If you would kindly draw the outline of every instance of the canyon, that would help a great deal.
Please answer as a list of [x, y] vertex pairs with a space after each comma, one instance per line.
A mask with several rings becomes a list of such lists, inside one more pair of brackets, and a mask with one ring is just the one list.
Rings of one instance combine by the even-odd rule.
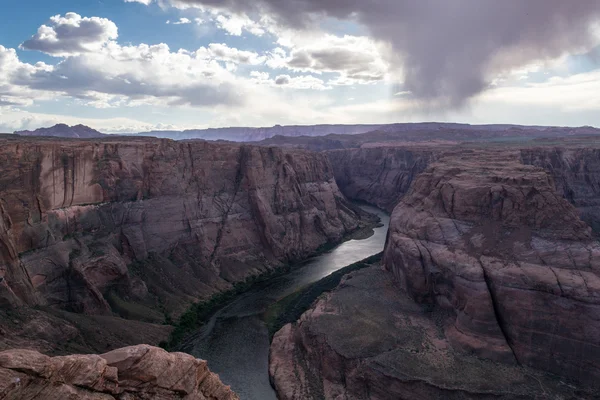
[[0, 160], [2, 195], [0, 205], [0, 295], [3, 348], [27, 347], [52, 354], [76, 352], [100, 352], [122, 346], [143, 343], [156, 344], [167, 339], [171, 328], [164, 323], [178, 318], [190, 305], [235, 288], [237, 284], [305, 259], [323, 247], [341, 241], [346, 235], [371, 223], [369, 215], [347, 201], [337, 187], [328, 159], [321, 154], [251, 146], [148, 139], [111, 138], [87, 141], [74, 140], [26, 139], [7, 137], [1, 141]]
[[[271, 382], [280, 399], [344, 398], [351, 399], [592, 399], [600, 395], [600, 339], [600, 143], [593, 128], [490, 126], [484, 128], [447, 124], [399, 125], [370, 132], [309, 137], [275, 137], [253, 144], [131, 137], [52, 138], [5, 135], [0, 137], [0, 347], [0, 379], [14, 384], [1, 388], [15, 398], [59, 384], [66, 394], [84, 390], [88, 398], [185, 398], [237, 398], [209, 369], [212, 363], [149, 346], [165, 342], [189, 307], [303, 263], [285, 276], [269, 280], [220, 308], [185, 349], [197, 357], [214, 356], [211, 344], [226, 343], [240, 354], [266, 354], [269, 339], [260, 319], [266, 307], [332, 271], [353, 249], [343, 245], [331, 253], [341, 260], [308, 258], [376, 226], [378, 219], [352, 201], [373, 205], [391, 214], [387, 235], [376, 230], [374, 237], [385, 245], [382, 261], [346, 275], [335, 290], [323, 293], [295, 323], [285, 325], [272, 339], [268, 364]], [[254, 375], [265, 374], [255, 361], [236, 364], [235, 373]], [[186, 386], [165, 379], [153, 365], [170, 365]], [[365, 257], [381, 250], [379, 242], [373, 242]], [[254, 338], [254, 351], [246, 353], [248, 337]], [[261, 393], [269, 392], [268, 382], [260, 380]], [[217, 357], [217, 371], [228, 361]], [[225, 331], [235, 323], [237, 336]], [[361, 240], [344, 243], [359, 248]], [[219, 371], [231, 382], [236, 378]]]
[[391, 146], [332, 151], [328, 153], [342, 192], [367, 201], [379, 201], [379, 206], [393, 211], [382, 266], [349, 274], [336, 290], [323, 296], [296, 323], [287, 325], [275, 335], [271, 348], [270, 374], [281, 399], [322, 398], [380, 399], [519, 398], [596, 398], [600, 392], [596, 384], [599, 372], [598, 316], [600, 312], [600, 246], [597, 240], [598, 148], [574, 143], [562, 147], [458, 146]]

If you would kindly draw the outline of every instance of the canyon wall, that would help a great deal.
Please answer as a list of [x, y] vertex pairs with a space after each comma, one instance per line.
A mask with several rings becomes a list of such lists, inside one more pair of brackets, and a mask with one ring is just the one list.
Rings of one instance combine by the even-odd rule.
[[349, 198], [370, 203], [390, 212], [406, 193], [416, 176], [438, 157], [440, 152], [429, 149], [418, 149], [398, 147], [372, 147], [368, 148], [337, 150], [325, 152], [332, 165], [336, 181], [342, 192]]
[[482, 153], [448, 157], [434, 164], [415, 181], [411, 191], [396, 208], [392, 216], [384, 263], [403, 289], [418, 302], [435, 304], [456, 314], [456, 319], [447, 332], [454, 346], [490, 359], [527, 365], [576, 378], [591, 379], [600, 375], [600, 339], [596, 333], [600, 327], [600, 244], [593, 238], [591, 228], [580, 219], [575, 208], [556, 193], [553, 178], [541, 168], [523, 165], [510, 154], [492, 154]]
[[[365, 147], [355, 149], [333, 150], [325, 152], [330, 159], [339, 188], [349, 198], [368, 202], [392, 213], [395, 206], [407, 192], [416, 176], [423, 171], [433, 162], [448, 153], [469, 152], [469, 146], [463, 146], [462, 150], [458, 147], [449, 145], [429, 146], [425, 147], [413, 144], [404, 146], [400, 145]], [[557, 194], [565, 198], [577, 208], [582, 219], [591, 226], [596, 233], [600, 233], [600, 148], [583, 148], [581, 146], [563, 147], [536, 146], [515, 151], [522, 163], [543, 168], [553, 177]]]
[[534, 165], [543, 168], [553, 176], [558, 193], [577, 207], [583, 220], [591, 226], [595, 232], [600, 232], [600, 149], [594, 148], [538, 148], [521, 150], [521, 161], [525, 164]]
[[[481, 399], [596, 398], [600, 393], [597, 383], [600, 371], [600, 245], [580, 215], [584, 204], [585, 192], [595, 185], [588, 158], [583, 167], [567, 169], [579, 179], [564, 178], [578, 195], [564, 199], [558, 172], [525, 163], [527, 152], [492, 149], [464, 149], [445, 152], [413, 179], [411, 187], [393, 210], [382, 269], [376, 267], [349, 275], [335, 291], [321, 298], [297, 323], [286, 326], [275, 335], [271, 348], [270, 373], [282, 399], [299, 399], [308, 397], [371, 399]], [[540, 149], [530, 153], [540, 158]], [[588, 202], [595, 196], [589, 192]]]
[[308, 257], [324, 245], [342, 240], [344, 235], [360, 227], [362, 212], [347, 202], [337, 187], [330, 164], [324, 155], [273, 148], [160, 140], [109, 139], [101, 141], [70, 141], [7, 139], [0, 143], [0, 302], [14, 306], [37, 306], [90, 315], [116, 315], [157, 324], [176, 317], [190, 304], [231, 288], [237, 283], [273, 269]]

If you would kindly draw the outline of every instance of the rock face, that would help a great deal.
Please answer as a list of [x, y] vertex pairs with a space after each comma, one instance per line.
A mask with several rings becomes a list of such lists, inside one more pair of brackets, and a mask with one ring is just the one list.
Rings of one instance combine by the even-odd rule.
[[[388, 146], [373, 145], [374, 147], [364, 145], [358, 149], [331, 150], [326, 153], [332, 164], [337, 184], [342, 192], [349, 198], [368, 202], [391, 212], [408, 190], [414, 179], [432, 163], [447, 153], [466, 151], [467, 155], [470, 148], [443, 144], [425, 147], [421, 144], [396, 144]], [[582, 219], [591, 226], [596, 234], [600, 234], [600, 150], [595, 142], [591, 142], [585, 147], [566, 144], [562, 147], [537, 146], [516, 151], [512, 157], [518, 157], [523, 164], [541, 167], [553, 177], [557, 194], [567, 200], [576, 207]]]
[[273, 337], [270, 355], [270, 375], [280, 400], [326, 399], [381, 400], [395, 400], [536, 399], [595, 399], [600, 392], [591, 388], [579, 389], [557, 378], [533, 369], [513, 364], [502, 364], [470, 354], [453, 350], [452, 345], [444, 330], [445, 313], [417, 303], [399, 290], [387, 272], [377, 266], [349, 274], [335, 291], [324, 296], [295, 324], [288, 324]]
[[579, 218], [579, 211], [559, 194], [553, 177], [543, 168], [523, 164], [521, 152], [462, 150], [456, 152], [448, 151], [418, 175], [392, 214], [384, 259], [385, 272], [376, 268], [349, 275], [337, 290], [323, 298], [295, 324], [287, 326], [276, 334], [271, 347], [270, 370], [272, 379], [282, 399], [323, 398], [384, 399], [466, 399], [499, 398], [513, 399], [596, 398], [600, 393], [597, 383], [600, 372], [600, 245], [594, 238], [591, 228]]
[[192, 302], [207, 298], [253, 276], [307, 257], [323, 245], [341, 240], [344, 235], [360, 227], [361, 212], [349, 204], [337, 188], [329, 162], [325, 156], [306, 152], [247, 146], [209, 144], [204, 142], [177, 143], [167, 140], [131, 140], [116, 139], [99, 142], [6, 140], [0, 144], [0, 302], [14, 306], [40, 306], [89, 315], [113, 315], [149, 322], [163, 323], [165, 316], [176, 317]]
[[524, 164], [533, 165], [544, 168], [553, 176], [558, 193], [572, 203], [579, 210], [581, 218], [591, 226], [596, 233], [600, 233], [600, 148], [542, 148], [521, 150], [521, 160]]
[[58, 124], [49, 128], [42, 128], [31, 131], [18, 131], [14, 133], [20, 136], [44, 136], [68, 138], [100, 138], [106, 136], [106, 135], [98, 131], [84, 125], [69, 126], [65, 124]]
[[221, 382], [218, 376], [210, 372], [206, 362], [182, 353], [170, 353], [158, 348], [143, 345], [116, 350], [102, 355], [75, 355], [52, 358], [30, 350], [11, 350], [0, 353], [0, 393], [3, 399], [59, 400], [68, 399], [96, 400], [125, 399], [129, 400], [142, 399], [238, 400], [237, 396]]
[[581, 221], [575, 208], [556, 194], [553, 179], [542, 169], [521, 164], [507, 154], [464, 154], [454, 157], [448, 157], [433, 165], [416, 180], [411, 191], [393, 211], [384, 264], [404, 289], [418, 302], [434, 304], [455, 314], [447, 332], [454, 348], [475, 353], [482, 357], [509, 363], [520, 363], [577, 379], [588, 380], [600, 376], [600, 286], [600, 244], [592, 238], [591, 228]]
[[330, 151], [326, 152], [327, 156], [332, 164], [336, 181], [342, 192], [349, 198], [364, 201], [391, 212], [399, 201], [406, 193], [416, 176], [422, 172], [429, 164], [439, 157], [441, 151], [406, 147], [378, 147]]

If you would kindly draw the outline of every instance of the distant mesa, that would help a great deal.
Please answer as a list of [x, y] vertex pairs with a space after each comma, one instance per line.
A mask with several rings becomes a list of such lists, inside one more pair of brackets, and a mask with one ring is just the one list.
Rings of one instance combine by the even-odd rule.
[[96, 130], [84, 125], [69, 126], [65, 124], [58, 124], [49, 128], [40, 128], [33, 131], [17, 131], [13, 133], [22, 136], [47, 136], [52, 137], [75, 138], [98, 138], [106, 136], [106, 135]]

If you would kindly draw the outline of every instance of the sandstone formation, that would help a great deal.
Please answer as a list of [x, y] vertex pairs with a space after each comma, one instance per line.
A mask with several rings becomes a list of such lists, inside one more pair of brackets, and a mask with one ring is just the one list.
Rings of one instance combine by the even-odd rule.
[[30, 350], [11, 350], [0, 353], [0, 398], [4, 399], [53, 400], [77, 399], [82, 400], [108, 400], [112, 399], [135, 400], [154, 399], [235, 400], [239, 398], [221, 382], [218, 376], [210, 372], [206, 362], [182, 353], [168, 353], [161, 349], [143, 345], [115, 350], [101, 355], [72, 355], [52, 358]]
[[272, 148], [163, 140], [125, 140], [121, 138], [98, 141], [70, 141], [5, 139], [0, 144], [0, 303], [14, 307], [34, 306], [88, 315], [118, 316], [158, 324], [169, 318], [175, 318], [191, 303], [211, 296], [253, 276], [308, 257], [325, 244], [339, 241], [348, 233], [360, 227], [361, 211], [348, 203], [338, 189], [328, 159], [323, 155]]
[[580, 389], [566, 381], [533, 369], [513, 364], [503, 364], [462, 352], [454, 351], [444, 329], [445, 313], [417, 303], [400, 291], [387, 272], [377, 266], [349, 274], [334, 292], [325, 295], [295, 324], [287, 325], [275, 335], [271, 346], [270, 361], [271, 379], [281, 400], [328, 399], [379, 400], [477, 400], [486, 399], [519, 400], [595, 399], [600, 393], [590, 388]]
[[[282, 399], [299, 399], [312, 397], [366, 399], [440, 399], [521, 398], [525, 399], [596, 398], [600, 393], [597, 383], [600, 372], [600, 246], [587, 224], [580, 219], [578, 210], [563, 197], [551, 174], [539, 167], [522, 163], [543, 163], [518, 151], [460, 149], [446, 152], [419, 174], [392, 214], [384, 259], [385, 272], [374, 269], [350, 275], [336, 291], [324, 297], [295, 324], [286, 326], [274, 338], [271, 350], [271, 377]], [[568, 182], [582, 192], [594, 184], [583, 179]], [[577, 167], [568, 170], [577, 177]]]
[[593, 143], [586, 146], [542, 147], [521, 150], [521, 161], [525, 164], [534, 165], [543, 168], [553, 176], [558, 193], [574, 205], [579, 210], [581, 218], [592, 227], [595, 232], [600, 232], [600, 150]]
[[84, 125], [69, 126], [65, 124], [58, 124], [52, 127], [37, 129], [33, 131], [18, 131], [14, 134], [21, 136], [44, 136], [68, 138], [80, 138], [84, 139], [95, 138], [100, 138], [106, 135], [105, 134]]
[[415, 181], [409, 194], [399, 203], [392, 216], [384, 263], [400, 284], [417, 302], [434, 304], [455, 314], [454, 322], [446, 329], [454, 348], [472, 352], [482, 357], [510, 363], [524, 364], [577, 379], [590, 380], [600, 375], [600, 280], [600, 245], [592, 236], [591, 228], [581, 221], [575, 208], [556, 193], [552, 177], [540, 168], [522, 165], [507, 154], [462, 154], [435, 163]]
[[393, 146], [329, 151], [326, 153], [332, 164], [336, 181], [342, 192], [349, 198], [366, 202], [391, 212], [399, 201], [406, 193], [416, 176], [422, 172], [429, 164], [439, 157], [440, 150]]
[[[331, 150], [326, 153], [331, 162], [337, 183], [341, 191], [349, 198], [364, 201], [378, 206], [391, 212], [399, 201], [407, 192], [415, 177], [433, 162], [449, 152], [470, 152], [473, 146], [444, 143], [433, 146], [427, 146], [423, 143], [401, 143], [396, 142], [385, 146], [376, 143], [372, 145], [364, 145], [359, 149]], [[567, 200], [576, 207], [582, 219], [591, 226], [596, 234], [600, 234], [600, 151], [597, 141], [584, 137], [585, 141], [572, 140], [559, 147], [544, 145], [542, 141], [534, 146], [519, 149], [520, 143], [510, 158], [518, 157], [523, 164], [538, 166], [545, 169], [554, 179], [557, 194]], [[487, 144], [488, 148], [502, 149], [502, 145]]]

